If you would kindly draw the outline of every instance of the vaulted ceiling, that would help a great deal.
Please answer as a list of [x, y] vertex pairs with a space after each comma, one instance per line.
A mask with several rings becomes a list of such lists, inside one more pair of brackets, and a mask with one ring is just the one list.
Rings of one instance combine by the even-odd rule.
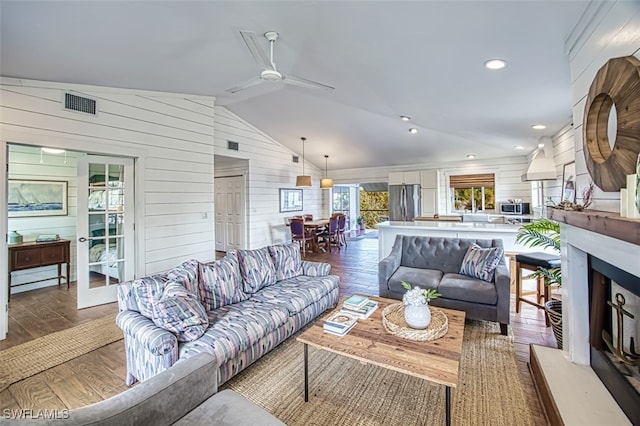
[[[9, 77], [216, 96], [216, 101], [295, 152], [301, 153], [300, 136], [306, 136], [305, 158], [324, 169], [324, 154], [330, 154], [330, 169], [383, 166], [464, 160], [467, 153], [481, 159], [522, 155], [534, 149], [540, 136], [549, 136], [571, 122], [571, 90], [566, 41], [589, 2], [577, 0], [563, 1], [254, 1], [91, 1], [81, 2], [1, 0], [0, 74]], [[335, 87], [331, 92], [268, 81], [234, 94], [225, 91], [261, 73], [241, 36], [240, 30], [252, 31], [266, 52], [269, 44], [263, 35], [266, 31], [278, 31], [274, 57], [279, 71]], [[482, 64], [491, 58], [502, 58], [509, 63], [503, 70], [489, 71]], [[545, 130], [533, 130], [531, 124], [546, 124]], [[409, 122], [400, 121], [401, 114], [412, 118]], [[408, 128], [415, 127], [419, 133], [410, 135]]]

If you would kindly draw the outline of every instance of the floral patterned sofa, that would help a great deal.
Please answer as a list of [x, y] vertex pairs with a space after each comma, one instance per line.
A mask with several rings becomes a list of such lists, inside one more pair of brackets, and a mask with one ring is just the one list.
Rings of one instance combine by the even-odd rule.
[[264, 247], [260, 249], [231, 251], [223, 258], [211, 263], [201, 263], [193, 259], [169, 271], [118, 284], [117, 292], [120, 311], [116, 319], [118, 326], [123, 330], [127, 362], [127, 385], [146, 380], [167, 369], [177, 362], [201, 352], [208, 352], [216, 357], [218, 368], [218, 383], [223, 384], [329, 308], [336, 306], [338, 299], [339, 276], [329, 275], [330, 263], [302, 261], [297, 243]]

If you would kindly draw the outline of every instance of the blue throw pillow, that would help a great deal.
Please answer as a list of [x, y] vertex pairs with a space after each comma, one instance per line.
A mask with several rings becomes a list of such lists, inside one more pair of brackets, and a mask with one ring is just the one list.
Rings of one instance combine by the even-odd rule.
[[205, 310], [198, 300], [197, 297], [180, 284], [172, 282], [166, 285], [161, 299], [153, 304], [153, 321], [157, 326], [174, 333], [179, 341], [186, 342], [195, 340], [201, 337], [205, 332], [209, 324], [207, 315]]
[[499, 247], [483, 248], [474, 243], [467, 251], [463, 259], [459, 273], [489, 282], [493, 281], [495, 269], [504, 255], [503, 249]]

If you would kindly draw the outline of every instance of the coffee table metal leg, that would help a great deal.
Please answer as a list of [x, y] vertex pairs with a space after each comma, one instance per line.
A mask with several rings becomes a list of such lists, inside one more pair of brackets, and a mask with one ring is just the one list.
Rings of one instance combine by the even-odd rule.
[[308, 345], [304, 343], [304, 401], [308, 403]]
[[446, 386], [445, 390], [445, 394], [446, 414], [445, 412], [446, 420], [446, 425], [449, 426], [451, 425], [451, 388], [448, 386]]

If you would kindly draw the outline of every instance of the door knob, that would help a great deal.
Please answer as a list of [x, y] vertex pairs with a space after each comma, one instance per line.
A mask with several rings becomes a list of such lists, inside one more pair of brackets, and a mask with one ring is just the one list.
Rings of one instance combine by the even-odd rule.
[[83, 237], [81, 237], [77, 240], [80, 242], [86, 242], [87, 240], [87, 238]]

